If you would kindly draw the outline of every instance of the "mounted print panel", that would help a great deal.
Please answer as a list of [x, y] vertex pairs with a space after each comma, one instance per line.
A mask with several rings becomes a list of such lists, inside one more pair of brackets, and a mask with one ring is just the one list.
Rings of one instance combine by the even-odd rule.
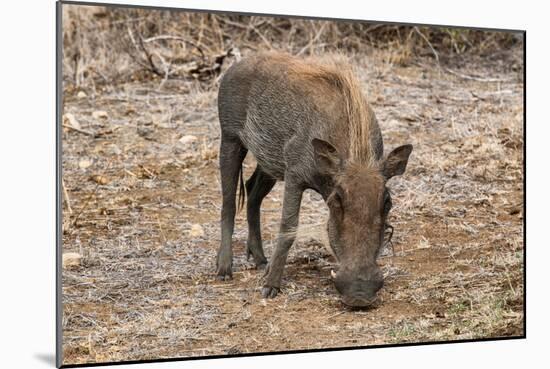
[[60, 277], [58, 360], [64, 366], [230, 356], [524, 337], [524, 113], [524, 32], [283, 16], [61, 3], [59, 95], [62, 107], [58, 118], [61, 208], [58, 270]]

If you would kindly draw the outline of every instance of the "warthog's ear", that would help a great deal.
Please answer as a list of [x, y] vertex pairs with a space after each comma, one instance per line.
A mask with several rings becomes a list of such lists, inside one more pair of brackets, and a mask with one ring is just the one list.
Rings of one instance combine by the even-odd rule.
[[329, 175], [333, 175], [337, 173], [342, 166], [342, 160], [338, 152], [334, 146], [328, 142], [320, 139], [314, 138], [311, 142], [314, 149], [314, 154], [315, 162], [318, 168], [321, 173]]
[[414, 146], [408, 144], [396, 148], [389, 154], [384, 163], [383, 172], [384, 178], [388, 179], [394, 176], [403, 174], [405, 171], [408, 161], [408, 160]]

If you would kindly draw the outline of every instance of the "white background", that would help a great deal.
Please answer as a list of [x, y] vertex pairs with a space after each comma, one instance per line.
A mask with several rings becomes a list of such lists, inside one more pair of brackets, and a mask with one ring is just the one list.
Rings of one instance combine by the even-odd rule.
[[[53, 0], [15, 1], [2, 3], [0, 28], [0, 88], [2, 93], [0, 103], [0, 215], [0, 284], [0, 367], [9, 368], [53, 367], [55, 346], [55, 78], [55, 4]], [[517, 368], [532, 363], [539, 367], [549, 361], [543, 350], [548, 348], [548, 280], [549, 246], [546, 242], [548, 193], [547, 171], [548, 167], [548, 124], [549, 48], [548, 11], [534, 2], [462, 0], [444, 1], [395, 0], [389, 1], [319, 1], [273, 0], [260, 2], [252, 0], [153, 1], [127, 0], [134, 4], [159, 5], [203, 9], [213, 9], [438, 24], [523, 29], [527, 29], [527, 102], [528, 184], [527, 301], [527, 339], [523, 340], [303, 354], [148, 364], [136, 367], [167, 368], [270, 368], [293, 367], [343, 368], [349, 365], [419, 368]]]

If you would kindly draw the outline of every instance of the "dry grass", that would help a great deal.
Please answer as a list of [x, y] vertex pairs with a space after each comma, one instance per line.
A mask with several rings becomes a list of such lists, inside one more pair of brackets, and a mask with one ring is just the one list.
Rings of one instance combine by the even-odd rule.
[[[82, 254], [81, 264], [63, 270], [63, 339], [65, 364], [380, 344], [519, 335], [523, 333], [523, 111], [522, 48], [517, 46], [499, 54], [456, 52], [440, 68], [427, 48], [425, 55], [399, 56], [384, 40], [382, 29], [371, 29], [380, 33], [348, 52], [383, 129], [386, 151], [409, 141], [415, 146], [406, 175], [390, 181], [394, 204], [390, 220], [395, 228], [392, 248], [379, 259], [387, 279], [379, 305], [369, 310], [350, 310], [341, 304], [329, 276], [334, 261], [326, 249], [323, 220], [327, 213], [320, 195], [307, 191], [302, 208], [299, 237], [290, 254], [280, 297], [267, 301], [260, 298], [261, 275], [245, 257], [246, 223], [243, 212], [237, 216], [234, 252], [234, 281], [217, 283], [214, 278], [214, 260], [219, 241], [220, 186], [217, 159], [219, 136], [215, 100], [217, 80], [193, 78], [122, 78], [123, 73], [132, 73], [133, 60], [123, 52], [88, 61], [83, 57], [81, 73], [110, 59], [120, 75], [106, 85], [82, 74], [76, 89], [69, 68], [65, 77], [64, 114], [72, 113], [81, 129], [63, 128], [63, 179], [72, 212], [64, 208], [63, 251]], [[271, 255], [280, 216], [282, 186], [278, 183], [262, 209], [262, 228], [267, 257]], [[326, 51], [322, 35], [335, 29], [325, 26], [321, 35], [298, 38], [298, 26], [287, 29], [281, 44], [294, 40], [292, 51], [305, 53]], [[256, 24], [248, 30], [251, 45], [265, 45], [258, 32], [273, 46], [277, 25], [283, 28], [283, 19]], [[81, 20], [92, 23], [113, 22], [113, 15]], [[245, 163], [245, 174], [250, 176], [255, 164], [249, 156]], [[213, 27], [204, 27], [203, 37], [214, 38]], [[180, 142], [181, 136], [195, 135], [196, 141]], [[99, 31], [95, 38], [108, 37], [109, 31]], [[160, 29], [154, 34], [162, 34], [172, 29]], [[435, 36], [425, 34], [435, 46]], [[254, 51], [241, 47], [243, 55]]]
[[495, 55], [498, 51], [521, 43], [521, 36], [508, 33], [457, 29], [383, 25], [364, 22], [338, 22], [285, 18], [227, 15], [149, 10], [75, 6], [68, 5], [63, 7], [64, 31], [64, 82], [71, 87], [104, 88], [114, 82], [140, 81], [155, 76], [165, 79], [183, 78], [212, 79], [218, 75], [228, 52], [245, 53], [267, 50], [282, 50], [298, 55], [317, 55], [335, 51], [362, 54], [373, 48], [384, 50], [386, 62], [391, 65], [407, 66], [419, 56], [435, 57], [438, 62], [444, 63], [458, 56], [481, 55]]

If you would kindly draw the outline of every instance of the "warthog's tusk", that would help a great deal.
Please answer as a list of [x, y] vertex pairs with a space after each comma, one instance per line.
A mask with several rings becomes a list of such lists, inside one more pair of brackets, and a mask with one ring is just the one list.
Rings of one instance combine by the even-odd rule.
[[334, 280], [336, 278], [336, 274], [333, 269], [332, 271], [331, 269], [331, 276]]

